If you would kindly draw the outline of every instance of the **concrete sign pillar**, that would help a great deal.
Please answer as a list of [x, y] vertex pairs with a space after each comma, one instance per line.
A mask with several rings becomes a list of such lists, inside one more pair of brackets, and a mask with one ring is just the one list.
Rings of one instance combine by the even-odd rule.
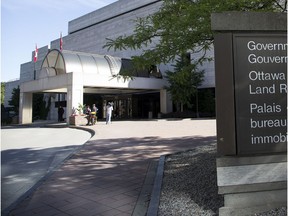
[[19, 116], [19, 124], [27, 124], [32, 123], [32, 114], [33, 98], [33, 94], [29, 92], [30, 93], [26, 93], [20, 92], [20, 99]]
[[217, 149], [219, 157], [217, 161], [217, 177], [219, 193], [224, 195], [224, 207], [219, 209], [219, 215], [248, 215], [287, 205], [287, 93], [287, 18], [285, 13], [257, 12], [229, 12], [211, 15], [212, 29], [215, 33], [215, 63], [217, 122]]

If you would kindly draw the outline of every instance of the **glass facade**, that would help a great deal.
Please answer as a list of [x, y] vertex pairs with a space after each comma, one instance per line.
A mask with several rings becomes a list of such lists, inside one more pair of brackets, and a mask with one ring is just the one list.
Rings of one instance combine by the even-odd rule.
[[97, 112], [98, 119], [106, 118], [106, 106], [109, 102], [113, 102], [113, 114], [112, 118], [115, 120], [127, 119], [156, 118], [158, 117], [158, 113], [160, 113], [160, 93], [154, 92], [149, 92], [145, 93], [123, 94], [120, 95], [98, 94], [84, 94], [84, 104], [92, 106], [94, 103], [98, 109], [98, 114]]

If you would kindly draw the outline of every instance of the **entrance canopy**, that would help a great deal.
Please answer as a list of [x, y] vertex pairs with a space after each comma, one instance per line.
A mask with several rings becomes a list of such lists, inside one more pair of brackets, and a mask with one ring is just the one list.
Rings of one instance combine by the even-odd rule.
[[130, 72], [133, 76], [138, 77], [149, 77], [162, 78], [161, 73], [156, 66], [151, 66], [150, 68], [142, 70], [136, 69], [134, 68], [131, 60], [112, 56], [108, 55], [102, 55], [87, 53], [64, 50], [61, 53], [59, 50], [53, 49], [48, 53], [44, 59], [42, 64], [40, 73], [39, 78], [41, 78], [74, 72], [75, 73], [91, 74], [95, 74], [113, 76], [122, 75], [125, 73]]

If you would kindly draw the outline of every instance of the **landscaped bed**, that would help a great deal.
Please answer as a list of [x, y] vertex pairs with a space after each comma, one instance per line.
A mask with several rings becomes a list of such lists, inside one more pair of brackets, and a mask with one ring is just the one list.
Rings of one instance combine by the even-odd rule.
[[[158, 212], [158, 216], [205, 216], [218, 215], [218, 209], [224, 205], [224, 200], [222, 195], [218, 195], [216, 164], [216, 144], [197, 147], [192, 150], [176, 154], [170, 155], [166, 157], [160, 202]], [[270, 215], [275, 216], [287, 216], [287, 207], [282, 208], [274, 209], [268, 212], [255, 215], [260, 216], [266, 216]]]

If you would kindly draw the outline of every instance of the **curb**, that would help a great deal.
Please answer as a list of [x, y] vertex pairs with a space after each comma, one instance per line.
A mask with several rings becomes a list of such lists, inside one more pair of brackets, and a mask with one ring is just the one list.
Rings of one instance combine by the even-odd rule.
[[[146, 216], [156, 216], [158, 215], [158, 211], [160, 200], [162, 185], [164, 172], [166, 156], [167, 158], [168, 156], [181, 153], [185, 151], [179, 151], [177, 152], [176, 152], [164, 155], [161, 155], [158, 164], [157, 172], [155, 175], [154, 181], [154, 185], [152, 191], [148, 208]], [[190, 151], [191, 150], [186, 150], [186, 151]]]
[[[92, 128], [87, 128], [79, 126], [68, 126], [68, 128], [75, 129], [83, 130], [89, 132], [91, 135], [90, 139], [96, 134], [95, 130], [91, 129]], [[85, 142], [83, 146], [86, 144]], [[89, 141], [88, 139], [87, 143]]]
[[161, 155], [158, 164], [157, 172], [154, 181], [154, 185], [152, 191], [151, 199], [150, 200], [148, 209], [147, 214], [147, 216], [157, 216], [160, 199], [162, 184], [163, 176], [164, 172], [164, 168], [166, 155]]
[[146, 175], [141, 191], [139, 195], [135, 206], [133, 212], [131, 216], [148, 216], [146, 215], [150, 200], [152, 191], [153, 191], [153, 187], [157, 169], [158, 165], [158, 161], [156, 160], [152, 160], [149, 164], [148, 171], [147, 169]]

